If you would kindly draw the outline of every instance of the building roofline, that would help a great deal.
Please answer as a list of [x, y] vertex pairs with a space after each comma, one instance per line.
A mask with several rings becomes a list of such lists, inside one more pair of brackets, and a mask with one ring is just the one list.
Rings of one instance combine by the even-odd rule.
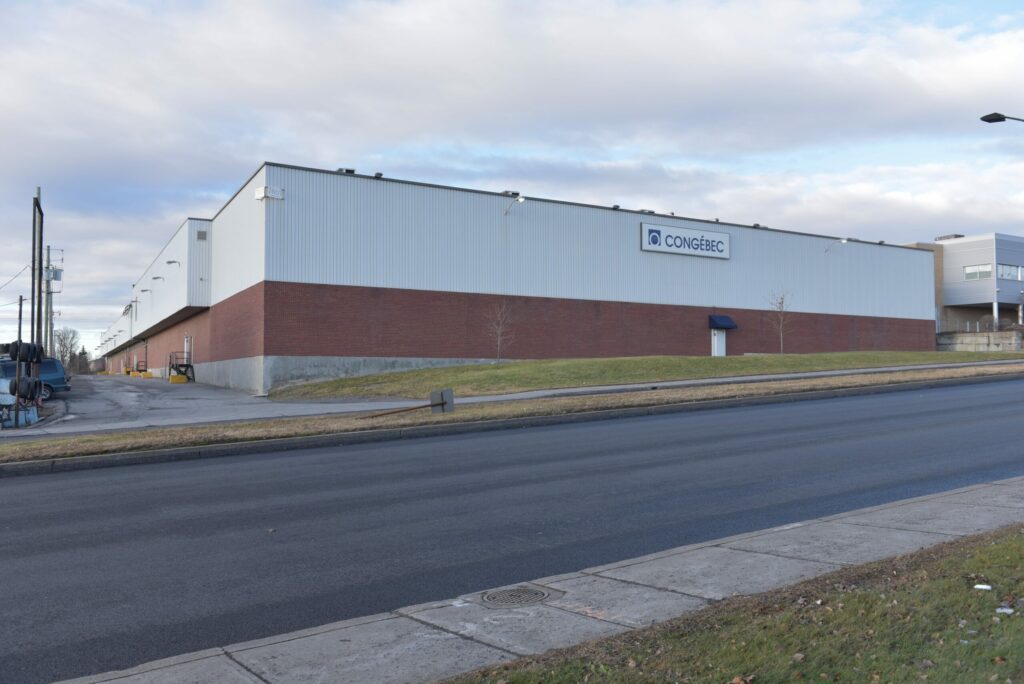
[[258, 167], [241, 185], [213, 216], [210, 220], [211, 221], [215, 220], [254, 178], [268, 165], [279, 166], [285, 166], [264, 161]]
[[[755, 225], [696, 218], [692, 217], [631, 209], [615, 209], [610, 206], [522, 195], [533, 202], [540, 202], [610, 211], [637, 214], [644, 217], [658, 217], [666, 219], [678, 219], [703, 223], [713, 226], [728, 226], [833, 240], [844, 240], [861, 244], [895, 248], [916, 251], [929, 251], [924, 249], [889, 243], [864, 240], [851, 237], [842, 237]], [[457, 191], [499, 197], [508, 196], [502, 192], [409, 180], [330, 170], [268, 161], [264, 161], [225, 205], [231, 202], [262, 168], [270, 166], [287, 169], [345, 177], [366, 179], [381, 182], [389, 182], [422, 187]]]
[[133, 282], [132, 289], [136, 286], [145, 274], [156, 263], [163, 251], [167, 248], [182, 229], [188, 225], [189, 221], [197, 221], [212, 222], [212, 219], [206, 219], [191, 217], [185, 219], [171, 235], [167, 241], [162, 245], [153, 259], [140, 274], [136, 281]]
[[186, 218], [171, 235], [159, 249], [151, 262], [145, 267], [136, 280], [132, 284], [133, 290], [143, 277], [156, 262], [162, 253], [171, 243], [181, 230], [188, 225], [190, 218]]

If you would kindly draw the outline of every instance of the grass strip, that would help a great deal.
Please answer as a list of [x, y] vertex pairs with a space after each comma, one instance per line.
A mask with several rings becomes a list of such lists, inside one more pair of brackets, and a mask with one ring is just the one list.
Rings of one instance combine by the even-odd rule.
[[[757, 596], [724, 600], [705, 610], [645, 629], [515, 662], [450, 680], [462, 684], [539, 684], [633, 682], [665, 682], [749, 684], [802, 681], [827, 682], [1024, 682], [1024, 545], [1024, 529], [1019, 525], [983, 535], [959, 540], [899, 558], [843, 570], [790, 587]], [[991, 592], [974, 589], [976, 583], [990, 584]], [[1012, 615], [996, 613], [997, 608], [1010, 608]]]
[[319, 399], [345, 397], [425, 397], [431, 390], [452, 386], [458, 396], [472, 396], [564, 387], [660, 382], [705, 378], [895, 366], [1019, 359], [1024, 360], [1024, 353], [934, 352], [844, 352], [840, 353], [709, 357], [662, 356], [597, 359], [566, 359], [505, 362], [501, 364], [466, 365], [373, 375], [309, 383], [276, 389], [271, 392], [271, 399], [288, 400]]
[[822, 378], [669, 389], [601, 395], [461, 405], [454, 414], [434, 414], [422, 411], [372, 418], [357, 414], [342, 414], [137, 430], [2, 442], [0, 446], [0, 463], [122, 452], [362, 431], [537, 416], [548, 416], [622, 408], [645, 407], [776, 395], [956, 378], [984, 377], [1024, 373], [1024, 363], [993, 366], [908, 371]]

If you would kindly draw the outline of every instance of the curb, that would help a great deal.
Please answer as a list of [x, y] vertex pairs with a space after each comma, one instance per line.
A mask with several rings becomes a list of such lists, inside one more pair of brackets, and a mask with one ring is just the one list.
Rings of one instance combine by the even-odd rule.
[[[1015, 477], [957, 488], [679, 546], [628, 559], [441, 599], [151, 661], [133, 667], [64, 680], [58, 684], [95, 684], [130, 681], [169, 681], [220, 682], [239, 667], [258, 681], [299, 681], [312, 670], [324, 681], [397, 681], [450, 682], [482, 672], [491, 672], [509, 662], [643, 630], [651, 626], [694, 615], [724, 601], [811, 589], [830, 583], [836, 573], [862, 568], [873, 574], [891, 571], [890, 565], [915, 554], [1023, 525], [1024, 510], [1011, 504], [1002, 508], [1022, 513], [984, 522], [974, 530], [940, 531], [941, 523], [926, 529], [904, 528], [890, 520], [857, 520], [868, 515], [924, 506], [947, 499], [967, 510], [987, 508], [977, 501], [957, 502], [955, 497], [984, 490], [1024, 487], [1024, 477]], [[689, 578], [705, 588], [679, 581], [670, 568], [686, 567], [689, 557], [714, 548], [730, 556], [709, 562], [720, 569], [737, 563], [756, 571], [729, 579], [736, 591], [726, 594], [707, 584], [711, 574]], [[789, 554], [783, 546], [768, 548], [758, 542], [792, 534], [803, 535], [805, 546], [853, 551], [853, 557], [824, 559], [818, 554]], [[548, 596], [527, 606], [485, 606], [482, 595], [494, 591], [526, 588], [541, 589]], [[453, 638], [459, 645], [434, 658], [446, 661], [427, 675], [422, 668], [434, 667], [415, 648], [427, 639]], [[534, 634], [541, 631], [546, 637], [512, 643], [501, 634], [530, 632], [531, 626], [522, 620], [501, 624], [516, 611], [526, 611]], [[853, 530], [871, 530], [881, 545], [865, 546]], [[631, 574], [631, 569], [661, 565], [663, 569], [653, 576]], [[571, 585], [596, 579], [604, 583], [599, 592]], [[750, 579], [758, 570], [770, 574], [774, 565], [775, 577], [766, 582]], [[824, 536], [815, 534], [815, 528], [839, 522], [840, 526]], [[466, 614], [453, 620], [439, 614], [469, 608]], [[468, 650], [470, 646], [488, 649], [483, 659]], [[572, 615], [575, 621], [559, 624], [556, 615]], [[778, 562], [802, 565], [799, 570], [780, 568]], [[629, 607], [621, 611], [623, 591], [628, 592]], [[416, 633], [395, 624], [415, 622]], [[597, 634], [589, 627], [596, 624], [606, 627]]]
[[159, 463], [277, 452], [275, 451], [332, 447], [523, 428], [569, 424], [730, 408], [888, 393], [973, 384], [983, 384], [1024, 379], [1024, 372], [1003, 375], [963, 378], [953, 378], [827, 390], [815, 390], [786, 394], [602, 410], [574, 413], [352, 432], [151, 450], [5, 463], [0, 463], [0, 478], [154, 463]]

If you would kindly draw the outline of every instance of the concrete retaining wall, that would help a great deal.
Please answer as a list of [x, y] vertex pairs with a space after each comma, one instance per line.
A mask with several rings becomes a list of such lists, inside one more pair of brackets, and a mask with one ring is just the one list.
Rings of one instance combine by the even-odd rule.
[[490, 363], [489, 359], [395, 357], [263, 356], [195, 364], [196, 382], [248, 391], [258, 394], [265, 394], [273, 387], [279, 387], [302, 382], [426, 368], [469, 364]]
[[937, 350], [942, 351], [977, 351], [981, 352], [1002, 351], [1021, 351], [1024, 331], [1013, 330], [1011, 331], [966, 333], [941, 333], [937, 335]]

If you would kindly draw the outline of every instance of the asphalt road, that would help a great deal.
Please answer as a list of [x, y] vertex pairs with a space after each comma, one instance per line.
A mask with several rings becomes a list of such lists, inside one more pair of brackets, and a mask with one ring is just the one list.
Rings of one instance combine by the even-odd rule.
[[1024, 473], [1024, 380], [936, 389], [337, 448], [110, 469], [0, 480], [0, 682], [39, 682], [128, 667], [157, 658], [260, 637], [632, 557], [680, 545]]

